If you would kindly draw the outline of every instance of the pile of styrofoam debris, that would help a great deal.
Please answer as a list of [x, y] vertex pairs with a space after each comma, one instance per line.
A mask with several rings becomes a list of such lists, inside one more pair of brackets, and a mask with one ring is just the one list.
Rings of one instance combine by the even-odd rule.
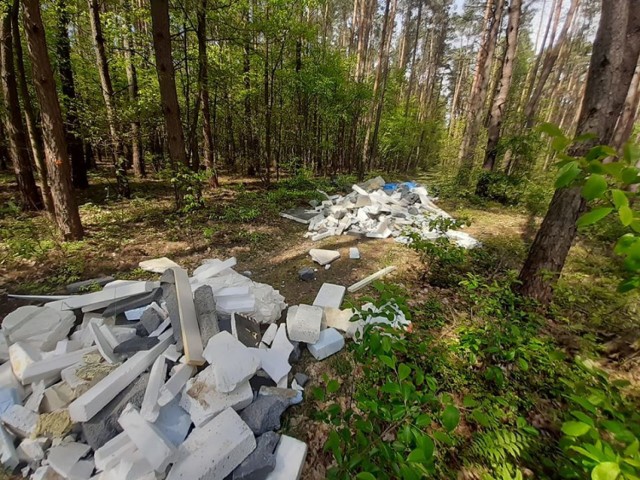
[[478, 245], [478, 241], [466, 233], [456, 230], [442, 230], [432, 225], [433, 220], [439, 218], [451, 218], [449, 214], [435, 205], [434, 199], [429, 196], [426, 187], [412, 182], [397, 184], [388, 184], [380, 177], [352, 186], [353, 191], [346, 195], [334, 195], [330, 196], [323, 192], [327, 199], [320, 204], [315, 201], [310, 202], [312, 209], [298, 208], [281, 213], [281, 216], [308, 225], [308, 233], [305, 235], [315, 241], [336, 235], [349, 235], [372, 238], [382, 238], [395, 237], [398, 242], [409, 243], [410, 239], [406, 234], [415, 232], [427, 239], [434, 239], [445, 235], [453, 242], [465, 248], [472, 248]]
[[[39, 480], [72, 479], [130, 480], [148, 479], [248, 479], [292, 480], [299, 479], [307, 452], [306, 443], [279, 433], [281, 415], [289, 406], [301, 403], [307, 376], [302, 372], [293, 373], [291, 364], [299, 359], [303, 342], [315, 359], [322, 360], [337, 352], [368, 323], [390, 322], [373, 308], [364, 310], [357, 317], [352, 310], [340, 310], [346, 287], [332, 284], [322, 285], [313, 304], [288, 307], [285, 320], [280, 318], [287, 306], [277, 290], [234, 272], [235, 259], [206, 261], [189, 276], [185, 270], [166, 258], [141, 262], [141, 268], [162, 274], [158, 282], [99, 279], [67, 286], [72, 293], [102, 285], [103, 289], [87, 294], [52, 296], [22, 296], [45, 305], [20, 307], [5, 317], [0, 334], [0, 409], [0, 462], [7, 468]], [[353, 292], [389, 271], [389, 267], [349, 287]], [[409, 322], [399, 313], [392, 325], [405, 329]]]

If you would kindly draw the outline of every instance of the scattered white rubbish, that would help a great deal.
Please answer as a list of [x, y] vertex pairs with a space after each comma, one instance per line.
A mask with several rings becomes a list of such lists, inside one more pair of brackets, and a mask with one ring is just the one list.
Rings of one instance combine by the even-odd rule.
[[397, 267], [393, 266], [389, 266], [379, 271], [348, 287], [348, 291], [351, 293], [355, 292], [363, 288], [378, 279], [397, 269]]

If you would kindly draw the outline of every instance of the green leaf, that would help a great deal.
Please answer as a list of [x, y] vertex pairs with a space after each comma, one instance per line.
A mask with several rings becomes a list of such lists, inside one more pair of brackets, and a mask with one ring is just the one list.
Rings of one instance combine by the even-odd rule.
[[471, 408], [476, 407], [478, 403], [472, 396], [468, 395], [463, 398], [463, 406], [467, 408]]
[[490, 425], [490, 421], [489, 417], [478, 409], [476, 409], [472, 411], [471, 415], [474, 420], [480, 425], [484, 427], [489, 427]]
[[591, 427], [587, 424], [582, 422], [576, 421], [568, 421], [563, 424], [561, 429], [563, 433], [569, 436], [576, 437], [582, 436], [590, 431]]
[[427, 414], [421, 414], [416, 418], [415, 423], [418, 427], [424, 427], [430, 425], [432, 421], [432, 418]]
[[577, 162], [570, 162], [563, 167], [560, 171], [555, 183], [555, 188], [562, 188], [568, 186], [579, 174], [581, 170]]
[[447, 405], [442, 414], [441, 419], [443, 425], [447, 431], [451, 431], [455, 429], [459, 423], [460, 417], [460, 412], [455, 406], [451, 405]]
[[629, 226], [633, 220], [633, 212], [629, 206], [622, 206], [618, 211], [619, 216], [622, 224], [625, 226]]
[[599, 197], [607, 190], [608, 186], [607, 182], [603, 176], [598, 174], [591, 174], [585, 183], [582, 189], [582, 196], [587, 200], [591, 200], [595, 199]]
[[328, 394], [334, 393], [338, 391], [340, 387], [340, 385], [338, 381], [334, 379], [331, 379], [327, 384], [327, 385], [326, 389]]
[[411, 372], [411, 368], [407, 365], [403, 363], [399, 365], [398, 372], [399, 377], [400, 381], [404, 380], [405, 379], [409, 376]]
[[638, 169], [635, 167], [627, 167], [623, 169], [621, 173], [621, 177], [622, 181], [626, 184], [630, 184], [637, 183], [638, 179]]
[[522, 371], [528, 371], [529, 367], [528, 363], [525, 359], [521, 358], [518, 358], [517, 361], [518, 365]]
[[541, 124], [538, 128], [539, 131], [553, 137], [565, 137], [562, 131], [557, 125], [547, 122]]
[[613, 157], [617, 156], [616, 150], [611, 147], [604, 145], [594, 146], [586, 155], [585, 158], [588, 162], [597, 159], [603, 159], [609, 157]]
[[421, 448], [417, 448], [412, 451], [409, 455], [407, 459], [408, 462], [417, 463], [426, 463], [429, 459], [425, 456], [425, 452]]
[[420, 438], [417, 442], [422, 450], [426, 459], [430, 460], [433, 456], [435, 448], [435, 445], [432, 439], [429, 436], [425, 435]]
[[357, 474], [355, 478], [359, 480], [376, 480], [376, 477], [372, 474], [368, 472], [362, 472], [358, 474]]
[[628, 206], [629, 202], [627, 195], [621, 190], [617, 189], [613, 189], [611, 192], [612, 198], [614, 204], [617, 209], [621, 208], [623, 206]]
[[380, 361], [382, 362], [390, 368], [395, 370], [395, 360], [394, 360], [390, 357], [386, 355], [383, 355], [379, 356]]
[[618, 464], [614, 462], [602, 462], [595, 467], [591, 473], [592, 480], [616, 480], [620, 474], [620, 468]]
[[579, 227], [583, 227], [594, 224], [602, 219], [612, 212], [614, 208], [606, 207], [600, 207], [592, 210], [584, 214], [577, 220], [576, 225]]

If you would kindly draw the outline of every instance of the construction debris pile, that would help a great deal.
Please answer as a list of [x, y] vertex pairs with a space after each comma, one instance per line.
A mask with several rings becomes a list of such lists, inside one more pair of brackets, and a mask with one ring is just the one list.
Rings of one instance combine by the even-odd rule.
[[[0, 461], [4, 467], [39, 480], [74, 479], [126, 480], [177, 479], [294, 480], [300, 477], [307, 451], [306, 443], [279, 433], [281, 416], [288, 407], [302, 402], [307, 375], [292, 371], [292, 366], [300, 357], [303, 343], [315, 359], [322, 360], [337, 352], [368, 323], [389, 323], [387, 316], [379, 316], [371, 305], [355, 316], [353, 310], [340, 310], [346, 287], [332, 284], [322, 285], [313, 304], [288, 307], [277, 290], [234, 272], [235, 259], [206, 261], [189, 276], [186, 271], [167, 258], [141, 262], [141, 268], [161, 274], [159, 282], [98, 279], [67, 286], [71, 293], [102, 285], [102, 290], [84, 294], [55, 296], [22, 296], [41, 305], [22, 306], [5, 317], [0, 334], [0, 409]], [[389, 270], [385, 269], [348, 288], [353, 292]], [[406, 329], [409, 323], [399, 311], [393, 326]], [[336, 260], [335, 252], [324, 256]]]
[[311, 209], [299, 208], [282, 212], [280, 216], [308, 225], [308, 233], [305, 235], [315, 242], [334, 235], [349, 235], [372, 238], [383, 238], [394, 237], [399, 242], [408, 244], [411, 240], [408, 233], [417, 233], [423, 238], [432, 240], [445, 235], [453, 242], [464, 248], [473, 248], [480, 243], [468, 234], [457, 230], [442, 230], [433, 226], [432, 221], [439, 218], [452, 218], [449, 214], [435, 205], [434, 199], [429, 196], [426, 187], [412, 182], [397, 184], [388, 184], [380, 177], [352, 186], [353, 191], [346, 195], [328, 195], [323, 192], [327, 199], [319, 204], [315, 201], [310, 201]]

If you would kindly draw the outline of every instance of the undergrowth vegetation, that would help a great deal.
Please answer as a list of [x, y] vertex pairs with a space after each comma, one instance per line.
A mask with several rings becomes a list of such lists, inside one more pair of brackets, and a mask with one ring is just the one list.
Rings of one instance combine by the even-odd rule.
[[[638, 479], [640, 427], [637, 405], [625, 389], [629, 382], [611, 378], [588, 356], [597, 354], [596, 335], [589, 335], [600, 327], [586, 311], [601, 311], [603, 297], [620, 305], [616, 320], [624, 324], [635, 299], [615, 292], [615, 279], [607, 290], [594, 286], [570, 274], [562, 282], [554, 306], [544, 312], [514, 293], [518, 246], [499, 241], [469, 252], [445, 241], [423, 242], [416, 238], [410, 246], [420, 254], [423, 274], [420, 280], [430, 293], [418, 299], [396, 285], [377, 284], [377, 299], [361, 299], [383, 305], [393, 299], [414, 323], [408, 332], [368, 326], [359, 342], [352, 343], [346, 358], [351, 364], [345, 375], [327, 376], [323, 387], [315, 388], [317, 418], [333, 426], [325, 446], [335, 463], [328, 473], [328, 478], [388, 479], [449, 478], [473, 479], [590, 478], [597, 480]], [[568, 340], [554, 324], [570, 317], [581, 335]], [[509, 250], [516, 250], [512, 264], [503, 261]], [[582, 302], [575, 302], [574, 295], [582, 295]], [[581, 285], [572, 293], [570, 285]]]

